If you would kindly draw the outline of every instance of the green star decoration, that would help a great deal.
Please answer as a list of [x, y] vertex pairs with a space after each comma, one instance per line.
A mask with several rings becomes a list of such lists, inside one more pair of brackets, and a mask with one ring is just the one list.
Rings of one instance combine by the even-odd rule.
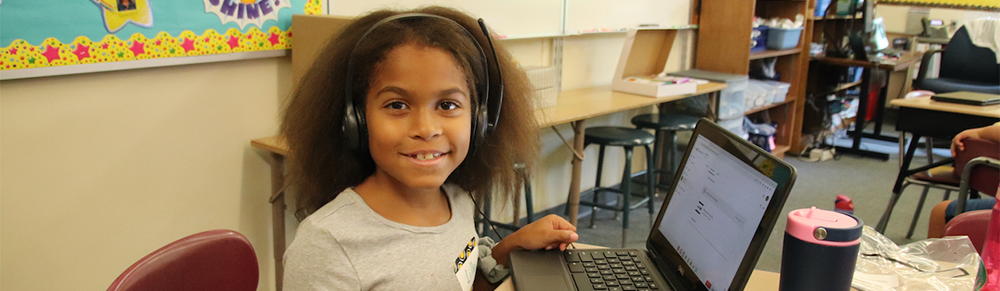
[[173, 48], [172, 47], [169, 51], [170, 54], [174, 54], [175, 53], [175, 49]]
[[123, 57], [123, 52], [118, 52], [117, 55], [120, 59], [121, 58]]
[[30, 64], [34, 64], [36, 59], [34, 57], [31, 57], [28, 59], [29, 63]]

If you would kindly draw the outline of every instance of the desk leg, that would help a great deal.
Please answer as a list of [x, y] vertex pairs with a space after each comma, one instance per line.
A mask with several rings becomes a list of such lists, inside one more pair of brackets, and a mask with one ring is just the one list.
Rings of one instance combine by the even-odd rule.
[[865, 128], [868, 98], [872, 83], [872, 69], [866, 67], [863, 71], [862, 82], [860, 86], [859, 101], [859, 105], [855, 121], [855, 129], [848, 134], [853, 138], [851, 147], [835, 147], [838, 153], [854, 155], [882, 160], [884, 161], [888, 160], [888, 154], [869, 151], [860, 149], [860, 145], [865, 134], [863, 132]]
[[272, 154], [273, 161], [271, 164], [271, 172], [272, 194], [269, 201], [272, 207], [273, 248], [276, 291], [282, 291], [283, 267], [283, 254], [285, 250], [285, 208], [286, 208], [284, 196], [284, 155]]
[[913, 133], [911, 137], [911, 141], [903, 158], [890, 198], [889, 205], [876, 225], [875, 230], [883, 234], [887, 226], [891, 211], [898, 197], [901, 193], [903, 182], [908, 175], [910, 165], [917, 147], [918, 141], [921, 136], [919, 134]]
[[[572, 169], [570, 189], [568, 194], [569, 198], [567, 207], [569, 207], [569, 222], [575, 226], [577, 225], [577, 220], [579, 212], [580, 192], [580, 187], [582, 171], [582, 159], [574, 154], [572, 160]], [[585, 123], [584, 119], [571, 123], [574, 133], [574, 148], [577, 152], [583, 154], [585, 145], [584, 143], [585, 131], [584, 129]]]

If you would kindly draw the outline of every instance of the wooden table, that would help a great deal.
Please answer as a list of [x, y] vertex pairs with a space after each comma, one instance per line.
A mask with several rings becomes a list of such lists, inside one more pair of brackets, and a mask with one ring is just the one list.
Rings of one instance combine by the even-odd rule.
[[[902, 133], [907, 132], [913, 135], [902, 161], [893, 189], [894, 195], [900, 194], [903, 182], [906, 177], [931, 168], [951, 163], [954, 159], [947, 159], [914, 169], [909, 169], [912, 159], [917, 147], [919, 138], [925, 136], [940, 139], [950, 140], [961, 131], [968, 129], [988, 126], [1000, 121], [1000, 105], [978, 106], [935, 101], [931, 100], [929, 96], [920, 98], [900, 99], [890, 101], [891, 105], [899, 106], [899, 116], [896, 126], [897, 131]], [[876, 227], [877, 231], [884, 232], [888, 222], [890, 211], [885, 211]]]
[[[574, 131], [572, 149], [575, 153], [572, 162], [572, 173], [568, 198], [570, 210], [569, 221], [576, 226], [580, 196], [580, 186], [582, 167], [582, 154], [584, 150], [585, 119], [594, 117], [682, 99], [703, 94], [712, 94], [713, 106], [717, 111], [718, 92], [727, 87], [721, 83], [699, 84], [696, 93], [656, 98], [612, 91], [610, 86], [597, 87], [561, 92], [557, 98], [557, 106], [535, 110], [536, 121], [541, 128], [570, 123]], [[283, 273], [282, 258], [285, 248], [284, 210], [286, 206], [284, 200], [284, 161], [291, 153], [283, 138], [279, 136], [273, 136], [251, 140], [251, 146], [270, 152], [271, 161], [272, 193], [270, 200], [272, 207], [272, 220], [277, 290], [281, 290], [281, 278]]]
[[[884, 110], [888, 92], [888, 85], [881, 88], [876, 106], [877, 106], [874, 117], [875, 126], [874, 133], [870, 134], [863, 132], [866, 120], [865, 116], [868, 108], [868, 95], [871, 89], [873, 77], [872, 70], [879, 70], [889, 72], [904, 70], [920, 61], [923, 56], [923, 52], [906, 52], [895, 60], [883, 58], [871, 61], [830, 57], [819, 57], [814, 60], [824, 63], [849, 67], [864, 67], [860, 87], [859, 106], [854, 129], [851, 133], [853, 140], [851, 147], [837, 147], [837, 152], [884, 160], [888, 160], [888, 154], [868, 151], [860, 149], [862, 138], [871, 138], [893, 142], [897, 142], [898, 138], [881, 135]], [[886, 74], [886, 84], [890, 74]]]

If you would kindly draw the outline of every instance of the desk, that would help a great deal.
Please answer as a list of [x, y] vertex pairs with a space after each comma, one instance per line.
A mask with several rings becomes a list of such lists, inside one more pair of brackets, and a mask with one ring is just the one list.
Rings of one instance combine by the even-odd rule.
[[[883, 112], [885, 108], [886, 96], [888, 92], [888, 86], [883, 86], [880, 91], [874, 116], [875, 128], [873, 134], [864, 133], [865, 123], [865, 115], [868, 108], [868, 100], [871, 89], [873, 77], [871, 70], [873, 69], [891, 72], [903, 70], [908, 68], [921, 60], [923, 52], [906, 52], [894, 61], [884, 59], [879, 61], [868, 61], [852, 59], [828, 57], [817, 57], [816, 61], [835, 65], [864, 68], [860, 85], [859, 108], [855, 124], [855, 130], [851, 132], [853, 139], [851, 147], [837, 147], [837, 152], [884, 160], [888, 160], [888, 154], [868, 151], [860, 149], [862, 138], [871, 138], [893, 142], [898, 142], [898, 137], [883, 136], [881, 132], [883, 120]], [[888, 85], [888, 73], [886, 79]]]
[[[541, 128], [568, 123], [572, 125], [574, 133], [572, 149], [577, 153], [584, 153], [584, 119], [673, 101], [704, 94], [712, 94], [713, 108], [717, 107], [718, 92], [727, 87], [723, 83], [709, 83], [699, 85], [696, 93], [655, 98], [611, 91], [610, 86], [598, 87], [561, 92], [557, 98], [557, 106], [535, 110], [536, 121]], [[272, 220], [277, 290], [281, 290], [281, 278], [283, 273], [282, 258], [285, 248], [284, 210], [286, 206], [284, 200], [284, 159], [290, 155], [289, 147], [280, 135], [252, 140], [251, 146], [270, 152], [272, 191], [270, 202], [272, 206]], [[572, 172], [568, 197], [570, 212], [569, 221], [576, 226], [578, 213], [582, 164], [582, 155], [573, 155]]]
[[[899, 116], [896, 127], [898, 131], [911, 133], [913, 136], [905, 154], [893, 187], [893, 194], [899, 194], [905, 178], [916, 173], [938, 166], [951, 163], [953, 159], [947, 159], [925, 166], [913, 169], [909, 169], [914, 154], [920, 137], [925, 136], [940, 139], [950, 140], [963, 130], [991, 125], [1000, 120], [1000, 105], [978, 106], [934, 101], [927, 97], [922, 98], [900, 99], [890, 101], [892, 105], [899, 106]], [[889, 217], [888, 210], [883, 215], [876, 227], [877, 231], [884, 233]]]

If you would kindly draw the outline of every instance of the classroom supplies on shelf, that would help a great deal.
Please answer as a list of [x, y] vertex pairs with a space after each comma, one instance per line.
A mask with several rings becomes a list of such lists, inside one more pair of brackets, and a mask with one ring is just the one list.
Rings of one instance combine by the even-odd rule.
[[664, 74], [664, 69], [674, 40], [677, 34], [677, 29], [642, 28], [629, 30], [622, 51], [615, 74], [612, 80], [612, 90], [617, 91], [652, 97], [661, 97], [694, 93], [697, 88], [697, 83], [686, 79], [669, 77]]

